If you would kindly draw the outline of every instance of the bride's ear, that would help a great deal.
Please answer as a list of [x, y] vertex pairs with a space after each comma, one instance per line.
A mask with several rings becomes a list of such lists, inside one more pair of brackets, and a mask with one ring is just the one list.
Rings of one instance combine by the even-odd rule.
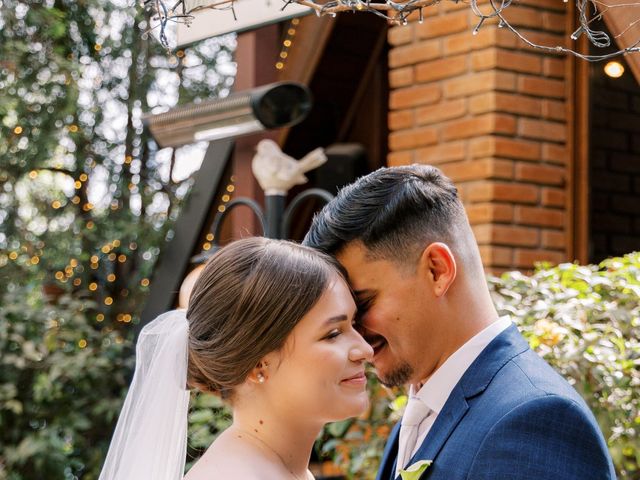
[[266, 382], [269, 376], [269, 362], [265, 357], [252, 369], [247, 378], [251, 382], [257, 384], [262, 384]]

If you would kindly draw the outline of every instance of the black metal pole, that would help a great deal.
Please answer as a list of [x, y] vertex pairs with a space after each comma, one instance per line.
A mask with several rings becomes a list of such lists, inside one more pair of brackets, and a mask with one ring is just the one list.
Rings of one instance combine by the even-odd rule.
[[285, 195], [276, 194], [274, 195], [265, 195], [265, 209], [266, 227], [265, 236], [269, 238], [279, 239], [283, 239], [283, 233], [281, 229], [283, 216], [285, 207]]

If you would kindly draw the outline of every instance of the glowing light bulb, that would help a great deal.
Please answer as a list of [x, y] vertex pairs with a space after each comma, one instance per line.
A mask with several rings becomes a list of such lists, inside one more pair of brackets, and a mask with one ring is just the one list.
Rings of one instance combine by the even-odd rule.
[[623, 65], [617, 61], [610, 61], [605, 65], [604, 70], [607, 75], [612, 78], [619, 78], [623, 75], [625, 70]]

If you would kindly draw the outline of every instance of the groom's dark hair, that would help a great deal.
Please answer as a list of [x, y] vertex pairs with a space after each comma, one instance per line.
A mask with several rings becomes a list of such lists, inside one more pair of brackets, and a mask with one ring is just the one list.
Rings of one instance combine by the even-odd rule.
[[454, 183], [437, 168], [425, 165], [410, 165], [398, 167], [381, 168], [359, 179], [341, 190], [336, 197], [316, 215], [303, 243], [332, 255], [339, 254], [348, 243], [359, 242], [367, 249], [369, 257], [387, 259], [402, 264], [414, 264], [425, 247], [434, 242], [444, 242], [465, 263], [476, 265], [479, 257], [476, 243]]

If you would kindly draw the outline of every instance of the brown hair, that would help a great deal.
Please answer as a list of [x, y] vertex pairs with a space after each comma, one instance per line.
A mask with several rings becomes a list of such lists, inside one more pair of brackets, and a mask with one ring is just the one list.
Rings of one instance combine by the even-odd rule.
[[335, 275], [344, 276], [340, 266], [332, 257], [292, 242], [255, 237], [236, 241], [226, 246], [211, 257], [194, 286], [186, 315], [189, 322], [189, 343], [188, 384], [202, 390], [220, 393], [223, 398], [230, 398], [234, 387], [242, 383], [265, 355], [282, 348], [288, 335], [305, 314], [315, 305]]

